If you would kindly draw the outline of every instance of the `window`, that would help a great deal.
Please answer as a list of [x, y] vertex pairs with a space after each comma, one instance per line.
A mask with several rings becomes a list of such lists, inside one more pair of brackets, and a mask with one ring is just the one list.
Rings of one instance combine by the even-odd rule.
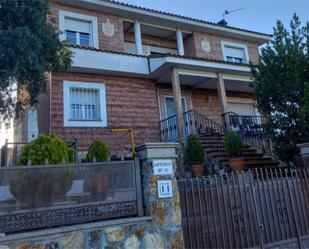
[[78, 82], [68, 81], [64, 81], [64, 126], [92, 127], [106, 127], [106, 110], [105, 89], [105, 85], [100, 83]]
[[59, 17], [60, 39], [69, 41], [71, 44], [85, 46], [92, 46], [98, 48], [98, 34], [97, 17], [91, 16], [70, 12], [60, 10]]
[[99, 120], [100, 118], [99, 107], [99, 90], [97, 89], [81, 88], [71, 87], [70, 90], [70, 119], [73, 120]]
[[246, 45], [229, 42], [222, 41], [221, 43], [222, 45], [223, 56], [225, 61], [236, 63], [248, 63], [249, 59], [248, 56], [247, 47]]

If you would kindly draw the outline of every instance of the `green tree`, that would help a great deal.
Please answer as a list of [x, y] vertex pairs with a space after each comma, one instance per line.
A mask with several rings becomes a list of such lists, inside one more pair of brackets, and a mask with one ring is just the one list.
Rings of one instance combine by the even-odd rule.
[[[59, 40], [59, 36], [51, 23], [47, 21], [48, 8], [45, 2], [40, 0], [0, 0], [0, 121], [7, 121], [15, 112], [22, 105], [26, 106], [35, 104], [40, 96], [46, 89], [46, 72], [60, 72], [65, 70], [71, 65], [71, 52]], [[23, 100], [17, 100], [13, 93], [16, 90], [25, 89], [30, 95]]]
[[254, 78], [253, 85], [258, 106], [260, 111], [268, 117], [266, 129], [273, 141], [275, 152], [285, 161], [289, 160], [296, 162], [299, 155], [299, 151], [296, 144], [309, 140], [309, 38], [309, 24], [302, 26], [298, 16], [295, 13], [290, 23], [289, 31], [279, 20], [274, 28], [273, 38], [265, 47], [261, 49], [261, 56], [257, 65], [251, 65], [252, 71]]

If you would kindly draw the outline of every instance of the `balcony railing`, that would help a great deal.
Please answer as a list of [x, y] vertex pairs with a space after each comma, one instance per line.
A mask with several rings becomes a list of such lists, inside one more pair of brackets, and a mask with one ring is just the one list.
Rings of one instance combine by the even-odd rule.
[[0, 233], [9, 233], [34, 229], [52, 227], [121, 217], [138, 216], [141, 212], [140, 176], [137, 161], [121, 161], [117, 162], [96, 163], [73, 165], [25, 166], [0, 168]]
[[266, 135], [265, 127], [266, 119], [262, 116], [239, 115], [233, 112], [227, 112], [222, 115], [225, 126], [231, 130], [238, 132], [241, 136], [244, 142], [263, 151], [264, 152], [269, 154], [273, 156], [273, 149], [271, 139]]
[[[199, 136], [206, 135], [216, 137], [222, 137], [225, 133], [227, 131], [226, 128], [217, 123], [203, 115], [193, 110], [183, 113], [184, 123], [185, 137], [191, 134], [194, 134]], [[172, 116], [160, 121], [160, 133], [161, 141], [170, 142], [174, 141], [178, 141], [178, 133], [177, 128], [176, 115]]]

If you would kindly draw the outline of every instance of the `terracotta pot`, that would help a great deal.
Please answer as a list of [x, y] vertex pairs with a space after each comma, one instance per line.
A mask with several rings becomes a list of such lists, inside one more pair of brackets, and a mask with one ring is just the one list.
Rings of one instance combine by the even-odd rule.
[[190, 166], [192, 167], [192, 172], [194, 176], [204, 176], [205, 172], [205, 168], [203, 164], [198, 164]]
[[244, 170], [245, 165], [244, 164], [244, 159], [242, 158], [233, 158], [229, 159], [229, 165], [232, 171], [240, 171]]
[[94, 176], [93, 180], [93, 184], [94, 192], [104, 193], [106, 190], [108, 186], [109, 181], [107, 176], [103, 175], [97, 175], [95, 176]]

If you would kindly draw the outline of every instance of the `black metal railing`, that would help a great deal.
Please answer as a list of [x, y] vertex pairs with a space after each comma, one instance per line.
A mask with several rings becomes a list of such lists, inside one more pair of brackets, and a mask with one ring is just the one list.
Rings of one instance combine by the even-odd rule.
[[176, 115], [173, 115], [169, 117], [160, 121], [159, 123], [160, 127], [160, 138], [162, 142], [173, 142], [178, 141], [178, 135], [177, 126]]
[[262, 116], [244, 115], [240, 115], [234, 112], [227, 112], [222, 115], [223, 117], [223, 122], [225, 126], [233, 130], [240, 131], [244, 133], [253, 134], [255, 134], [264, 133], [265, 129], [264, 130], [265, 121], [266, 121], [264, 117]]
[[138, 160], [133, 161], [126, 161], [61, 165], [27, 166], [8, 167], [0, 168], [0, 233], [10, 233], [41, 228], [46, 228], [115, 218], [128, 217], [142, 215], [140, 177]]
[[275, 157], [273, 153], [273, 149], [271, 140], [267, 134], [265, 128], [266, 119], [262, 116], [240, 115], [234, 112], [227, 112], [222, 115], [223, 119], [223, 122], [228, 129], [238, 132], [241, 136], [244, 142], [249, 145], [261, 150], [264, 152], [269, 154]]
[[[222, 137], [228, 129], [221, 125], [201, 114], [193, 110], [183, 113], [184, 125], [185, 137], [191, 134], [194, 134], [198, 136], [204, 135]], [[178, 135], [177, 126], [176, 115], [167, 118], [160, 121], [160, 133], [161, 141], [171, 142], [174, 141], [178, 141]]]

